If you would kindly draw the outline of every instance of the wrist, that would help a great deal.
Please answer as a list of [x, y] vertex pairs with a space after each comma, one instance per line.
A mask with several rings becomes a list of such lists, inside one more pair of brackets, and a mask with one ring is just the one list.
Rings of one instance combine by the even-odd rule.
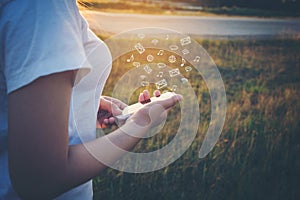
[[129, 118], [124, 125], [119, 128], [122, 132], [130, 136], [137, 138], [143, 138], [149, 130], [150, 128], [149, 122], [148, 124], [140, 124], [136, 122], [134, 118]]

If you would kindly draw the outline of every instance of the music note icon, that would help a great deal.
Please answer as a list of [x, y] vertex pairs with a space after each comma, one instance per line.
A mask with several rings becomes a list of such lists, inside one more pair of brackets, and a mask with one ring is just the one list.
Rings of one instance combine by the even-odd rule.
[[133, 61], [134, 59], [133, 53], [130, 57], [130, 59], [129, 57], [126, 61], [129, 63]]
[[156, 76], [159, 78], [162, 78], [163, 76], [163, 72], [158, 72], [160, 73]]
[[201, 60], [200, 56], [196, 56], [194, 60], [192, 61], [196, 62], [200, 62], [200, 58]]
[[183, 58], [182, 57], [182, 62], [180, 66], [182, 67], [186, 64], [186, 60]]
[[156, 54], [159, 56], [162, 56], [164, 54], [164, 50], [158, 50], [160, 51]]

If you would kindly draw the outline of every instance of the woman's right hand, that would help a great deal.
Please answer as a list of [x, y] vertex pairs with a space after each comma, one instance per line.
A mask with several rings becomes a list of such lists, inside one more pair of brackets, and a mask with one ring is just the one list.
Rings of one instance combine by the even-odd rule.
[[[169, 98], [160, 100], [158, 98], [158, 100], [151, 102], [150, 99], [150, 95], [148, 91], [144, 89], [143, 93], [140, 94], [139, 98], [139, 102], [146, 105], [139, 110], [130, 117], [131, 121], [133, 121], [138, 125], [144, 127], [153, 127], [157, 126], [166, 119], [168, 109], [169, 109], [174, 106], [184, 98], [181, 95], [173, 93], [175, 94]], [[154, 97], [159, 98], [160, 94], [161, 93], [157, 90], [155, 91], [154, 92]]]

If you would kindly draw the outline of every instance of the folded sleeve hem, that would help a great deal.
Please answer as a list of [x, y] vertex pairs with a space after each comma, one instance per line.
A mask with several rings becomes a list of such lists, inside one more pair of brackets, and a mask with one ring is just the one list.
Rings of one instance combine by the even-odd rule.
[[29, 73], [24, 74], [22, 78], [18, 77], [20, 76], [15, 77], [11, 77], [9, 81], [7, 81], [7, 94], [8, 94], [14, 91], [32, 83], [32, 82], [41, 77], [57, 73], [64, 72], [72, 70], [80, 70], [80, 73], [77, 73], [76, 81], [77, 83], [85, 76], [91, 71], [91, 66], [82, 67], [74, 66], [68, 66], [70, 67], [59, 68], [61, 69], [53, 68], [48, 68], [47, 71], [42, 71], [39, 73], [33, 75]]

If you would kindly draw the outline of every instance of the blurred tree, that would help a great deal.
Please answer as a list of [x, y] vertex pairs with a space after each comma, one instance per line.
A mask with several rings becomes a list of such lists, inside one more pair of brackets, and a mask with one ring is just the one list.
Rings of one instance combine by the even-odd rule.
[[[197, 4], [202, 6], [213, 7], [221, 7], [225, 6], [228, 7], [232, 7], [253, 8], [269, 10], [276, 10], [281, 11], [279, 10], [286, 11], [299, 11], [300, 13], [300, 0], [196, 0]], [[187, 0], [184, 1], [187, 2]]]

